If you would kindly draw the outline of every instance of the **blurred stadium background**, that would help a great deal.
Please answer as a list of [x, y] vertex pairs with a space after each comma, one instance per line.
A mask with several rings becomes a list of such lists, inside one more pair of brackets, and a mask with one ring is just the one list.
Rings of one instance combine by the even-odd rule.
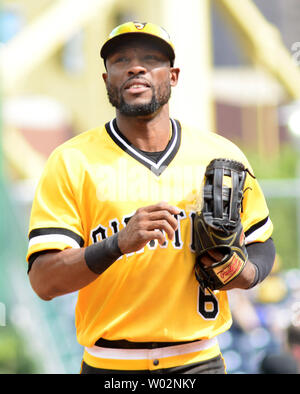
[[150, 21], [162, 25], [169, 31], [175, 44], [177, 55], [176, 63], [181, 69], [180, 83], [173, 93], [171, 104], [172, 114], [182, 121], [224, 135], [237, 143], [249, 157], [266, 195], [275, 227], [274, 238], [278, 253], [276, 264], [271, 276], [253, 291], [245, 292], [232, 291], [230, 295], [234, 320], [232, 329], [220, 337], [221, 345], [229, 373], [262, 373], [261, 362], [269, 354], [287, 352], [300, 360], [300, 317], [300, 81], [300, 9], [298, 0], [186, 0], [130, 0], [2, 0], [0, 11], [1, 105], [0, 157], [0, 373], [79, 373], [82, 350], [76, 341], [74, 325], [75, 293], [48, 302], [40, 301], [30, 288], [26, 270], [27, 233], [30, 209], [36, 183], [49, 153], [59, 144], [72, 136], [109, 120], [113, 115], [101, 77], [104, 70], [99, 54], [100, 45], [114, 26], [127, 20]]

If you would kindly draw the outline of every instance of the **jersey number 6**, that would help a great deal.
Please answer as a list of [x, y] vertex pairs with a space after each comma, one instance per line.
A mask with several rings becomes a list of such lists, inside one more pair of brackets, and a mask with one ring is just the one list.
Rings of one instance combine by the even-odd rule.
[[198, 311], [203, 318], [207, 320], [214, 320], [218, 314], [219, 310], [218, 300], [217, 299], [213, 294], [213, 293], [208, 292], [208, 290], [203, 291], [199, 285], [198, 296]]

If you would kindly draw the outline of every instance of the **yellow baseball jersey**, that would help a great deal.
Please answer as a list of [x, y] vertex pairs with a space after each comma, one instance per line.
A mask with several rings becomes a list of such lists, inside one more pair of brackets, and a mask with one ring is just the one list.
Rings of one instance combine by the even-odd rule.
[[[162, 247], [155, 241], [149, 242], [142, 250], [122, 256], [93, 282], [79, 291], [76, 309], [76, 326], [78, 342], [86, 348], [85, 360], [91, 365], [118, 369], [144, 369], [149, 367], [146, 360], [139, 354], [135, 357], [104, 354], [99, 365], [99, 350], [93, 346], [100, 337], [109, 340], [124, 339], [135, 342], [175, 342], [196, 341], [197, 346], [190, 349], [189, 357], [182, 351], [168, 354], [165, 358], [165, 367], [188, 363], [211, 357], [220, 352], [213, 338], [229, 328], [232, 322], [226, 291], [216, 291], [212, 294], [202, 292], [194, 274], [195, 263], [193, 221], [206, 167], [213, 158], [223, 157], [240, 161], [252, 171], [247, 159], [236, 145], [221, 136], [183, 126], [176, 120], [170, 119], [171, 138], [165, 150], [155, 159], [133, 146], [120, 132], [115, 118], [104, 126], [90, 130], [71, 139], [56, 149], [50, 156], [38, 185], [33, 203], [29, 231], [28, 261], [38, 252], [54, 249], [79, 248], [99, 242], [124, 228], [137, 208], [165, 201], [181, 210], [177, 216], [178, 228], [172, 241], [168, 239]], [[273, 228], [266, 202], [257, 180], [248, 175], [245, 184], [246, 191], [243, 203], [242, 221], [246, 237], [246, 243], [263, 242], [271, 236]], [[211, 341], [205, 347], [203, 340]]]

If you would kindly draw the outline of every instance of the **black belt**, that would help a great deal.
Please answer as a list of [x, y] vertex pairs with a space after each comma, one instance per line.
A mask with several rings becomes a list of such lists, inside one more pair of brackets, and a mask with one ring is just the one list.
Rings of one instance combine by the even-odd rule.
[[164, 347], [180, 345], [187, 344], [199, 341], [199, 340], [190, 341], [178, 342], [133, 342], [125, 340], [108, 340], [101, 338], [96, 341], [95, 346], [108, 348], [127, 349], [151, 349]]

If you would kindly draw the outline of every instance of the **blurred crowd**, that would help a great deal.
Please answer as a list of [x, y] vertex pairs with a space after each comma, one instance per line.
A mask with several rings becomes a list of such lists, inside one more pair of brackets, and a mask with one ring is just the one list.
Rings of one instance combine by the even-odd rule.
[[273, 270], [267, 279], [255, 288], [248, 291], [235, 290], [228, 293], [233, 315], [233, 324], [230, 330], [220, 336], [220, 344], [227, 367], [227, 372], [231, 374], [300, 374], [300, 269], [281, 271], [281, 260], [277, 257]]

